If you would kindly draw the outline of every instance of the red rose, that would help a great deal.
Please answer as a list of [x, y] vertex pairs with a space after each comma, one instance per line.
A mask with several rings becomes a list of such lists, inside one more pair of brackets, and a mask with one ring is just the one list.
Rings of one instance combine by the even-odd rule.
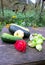
[[18, 51], [25, 52], [26, 50], [26, 41], [24, 40], [17, 40], [14, 44], [14, 46]]

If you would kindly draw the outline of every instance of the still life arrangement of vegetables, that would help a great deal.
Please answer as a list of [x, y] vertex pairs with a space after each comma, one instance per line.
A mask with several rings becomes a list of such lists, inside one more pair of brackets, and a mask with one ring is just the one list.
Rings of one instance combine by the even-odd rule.
[[[41, 51], [42, 50], [43, 40], [45, 40], [45, 36], [44, 38], [41, 34], [35, 33], [30, 34], [30, 32], [28, 28], [25, 28], [15, 24], [10, 24], [9, 28], [8, 28], [10, 33], [12, 34], [4, 33], [2, 34], [1, 38], [3, 42], [9, 43], [13, 43], [15, 49], [21, 52], [25, 52], [26, 50], [27, 45], [31, 48], [35, 48], [39, 51]], [[24, 39], [27, 38], [29, 39], [28, 43], [27, 40]]]

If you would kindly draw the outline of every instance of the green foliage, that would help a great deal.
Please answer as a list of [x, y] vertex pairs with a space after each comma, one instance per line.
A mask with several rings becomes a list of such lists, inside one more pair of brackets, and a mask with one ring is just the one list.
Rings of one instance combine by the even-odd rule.
[[[37, 11], [34, 10], [32, 10], [25, 12], [21, 13], [23, 12], [16, 12], [18, 13], [11, 11], [13, 10], [4, 10], [4, 16], [3, 18], [2, 16], [2, 13], [0, 9], [0, 20], [1, 20], [0, 24], [0, 32], [1, 30], [2, 29], [4, 25], [12, 23], [15, 23], [19, 25], [27, 27], [28, 26], [36, 26], [34, 27], [38, 26], [42, 27], [40, 26], [45, 26], [45, 12], [43, 11], [40, 17], [40, 11], [35, 12]], [[1, 18], [2, 17], [2, 20]], [[2, 22], [2, 23], [1, 24], [1, 22]]]
[[0, 32], [5, 24], [6, 26], [5, 22], [0, 22]]

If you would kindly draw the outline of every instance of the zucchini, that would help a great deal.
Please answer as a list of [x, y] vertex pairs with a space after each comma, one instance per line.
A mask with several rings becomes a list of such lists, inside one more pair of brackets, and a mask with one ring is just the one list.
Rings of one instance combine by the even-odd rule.
[[3, 33], [1, 37], [1, 39], [5, 42], [9, 43], [13, 43], [17, 40], [21, 40], [22, 38], [15, 36], [12, 35], [7, 33]]
[[30, 35], [29, 29], [27, 28], [25, 28], [21, 26], [15, 24], [11, 24], [9, 27], [9, 31], [13, 34], [14, 34], [14, 32], [18, 30], [22, 30], [24, 33], [24, 38], [28, 38]]

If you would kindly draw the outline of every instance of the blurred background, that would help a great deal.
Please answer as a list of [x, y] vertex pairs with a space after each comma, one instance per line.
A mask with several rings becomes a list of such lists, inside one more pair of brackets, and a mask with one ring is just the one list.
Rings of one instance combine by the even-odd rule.
[[0, 31], [3, 27], [4, 26], [8, 24], [13, 23], [20, 25], [21, 26], [29, 27], [27, 26], [40, 27], [44, 27], [45, 25], [45, 0], [0, 0]]

